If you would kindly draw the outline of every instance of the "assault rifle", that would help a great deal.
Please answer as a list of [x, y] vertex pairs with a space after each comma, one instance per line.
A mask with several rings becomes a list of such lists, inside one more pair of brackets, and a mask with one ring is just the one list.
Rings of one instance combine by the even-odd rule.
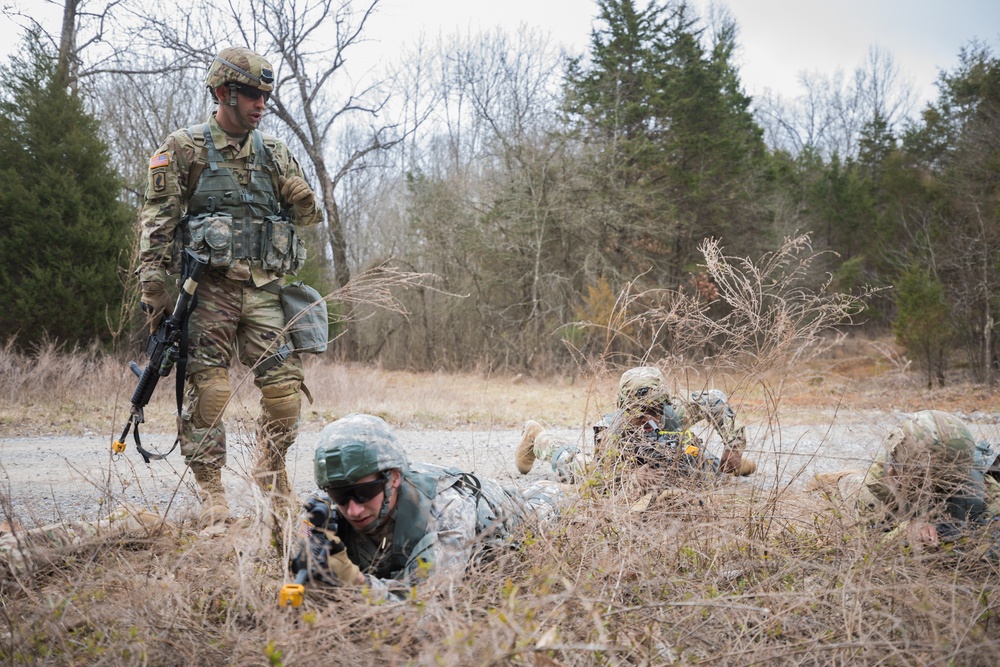
[[[185, 249], [184, 273], [181, 290], [172, 313], [164, 313], [156, 331], [149, 336], [146, 346], [147, 364], [143, 369], [134, 361], [129, 361], [129, 368], [139, 379], [130, 400], [131, 412], [121, 436], [112, 443], [113, 454], [122, 454], [126, 448], [125, 439], [131, 429], [137, 449], [147, 465], [151, 459], [163, 459], [176, 447], [178, 440], [167, 454], [159, 454], [147, 451], [141, 444], [139, 429], [139, 424], [144, 422], [144, 409], [150, 400], [160, 378], [168, 376], [175, 364], [182, 355], [181, 344], [186, 322], [200, 278], [209, 262], [190, 249]], [[179, 382], [183, 383], [184, 377], [178, 377]], [[178, 403], [180, 403], [180, 391], [178, 391]]]
[[301, 523], [299, 531], [300, 545], [298, 552], [289, 562], [289, 569], [295, 576], [292, 583], [283, 585], [279, 594], [279, 607], [298, 607], [304, 602], [305, 584], [313, 579], [327, 583], [336, 584], [336, 580], [332, 581], [324, 573], [328, 568], [329, 556], [345, 548], [342, 543], [335, 544], [326, 536], [331, 514], [329, 505], [321, 499], [313, 497], [304, 504], [306, 514]]

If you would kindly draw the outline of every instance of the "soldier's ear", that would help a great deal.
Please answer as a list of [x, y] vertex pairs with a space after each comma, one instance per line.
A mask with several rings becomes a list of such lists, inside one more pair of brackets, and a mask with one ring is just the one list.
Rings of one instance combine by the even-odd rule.
[[390, 477], [390, 483], [394, 489], [398, 489], [401, 484], [401, 473], [398, 469], [394, 469], [389, 471]]
[[229, 97], [231, 91], [227, 85], [219, 85], [214, 90], [217, 101], [222, 105], [228, 102]]

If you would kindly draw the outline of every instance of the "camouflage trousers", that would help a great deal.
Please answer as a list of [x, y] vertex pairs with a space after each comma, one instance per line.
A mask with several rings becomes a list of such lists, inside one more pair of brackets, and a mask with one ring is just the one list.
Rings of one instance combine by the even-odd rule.
[[[222, 467], [226, 459], [226, 432], [221, 416], [232, 394], [227, 372], [235, 351], [241, 362], [251, 368], [277, 351], [285, 343], [291, 344], [284, 332], [285, 320], [279, 296], [245, 282], [230, 279], [220, 272], [210, 271], [204, 275], [197, 292], [197, 306], [189, 318], [189, 356], [185, 402], [181, 417], [181, 451], [188, 464], [196, 463], [211, 467]], [[284, 453], [296, 438], [304, 374], [300, 359], [294, 354], [254, 378], [254, 383], [261, 391], [261, 410], [258, 420], [258, 445], [264, 450], [280, 450], [282, 470]]]

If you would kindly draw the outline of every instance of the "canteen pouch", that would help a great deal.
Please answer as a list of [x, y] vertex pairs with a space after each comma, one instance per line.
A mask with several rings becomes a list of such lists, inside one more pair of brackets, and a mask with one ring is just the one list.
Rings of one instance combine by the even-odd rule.
[[318, 354], [326, 351], [328, 342], [328, 314], [326, 302], [317, 290], [299, 281], [282, 286], [280, 293], [280, 300], [288, 328], [288, 332], [297, 353], [305, 353]]

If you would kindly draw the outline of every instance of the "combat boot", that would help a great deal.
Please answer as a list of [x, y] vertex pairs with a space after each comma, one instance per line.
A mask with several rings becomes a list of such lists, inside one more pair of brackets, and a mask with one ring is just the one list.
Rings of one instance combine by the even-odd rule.
[[264, 440], [259, 444], [256, 461], [253, 472], [253, 476], [258, 485], [265, 494], [275, 494], [279, 496], [292, 496], [292, 490], [287, 475], [284, 453], [268, 440]]
[[543, 427], [536, 421], [529, 420], [525, 424], [522, 438], [515, 452], [515, 461], [518, 471], [522, 474], [528, 474], [532, 468], [534, 462], [536, 458], [534, 447], [536, 437], [543, 431]]
[[199, 493], [202, 503], [202, 509], [199, 516], [199, 523], [202, 527], [206, 527], [227, 521], [230, 517], [230, 513], [226, 498], [221, 476], [221, 468], [202, 464], [191, 464], [191, 468], [199, 488]]
[[733, 450], [725, 450], [722, 454], [720, 466], [720, 471], [724, 473], [730, 473], [735, 477], [746, 476], [754, 473], [757, 468], [756, 464], [752, 461], [743, 457], [741, 452]]

